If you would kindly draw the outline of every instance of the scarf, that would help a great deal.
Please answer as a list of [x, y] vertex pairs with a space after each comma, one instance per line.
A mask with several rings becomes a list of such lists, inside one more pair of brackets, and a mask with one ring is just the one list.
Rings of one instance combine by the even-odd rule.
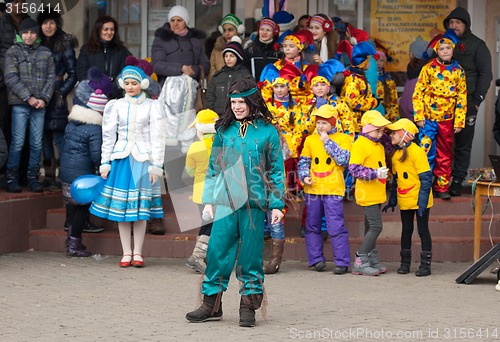
[[328, 53], [327, 40], [326, 36], [322, 38], [320, 49], [320, 57], [322, 61], [322, 62], [326, 62], [328, 59]]
[[239, 120], [240, 126], [237, 134], [243, 138], [245, 138], [248, 128], [248, 126], [249, 124], [254, 126], [256, 129], [257, 127], [253, 122], [246, 119], [244, 119], [240, 121]]

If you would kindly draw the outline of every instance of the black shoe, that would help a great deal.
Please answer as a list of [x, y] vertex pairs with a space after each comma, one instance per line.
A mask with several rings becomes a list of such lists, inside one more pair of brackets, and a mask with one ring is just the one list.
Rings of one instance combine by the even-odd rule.
[[446, 200], [450, 200], [451, 198], [450, 194], [447, 192], [435, 192], [434, 197], [439, 199]]
[[455, 180], [454, 178], [449, 188], [449, 194], [452, 196], [461, 196], [462, 194], [462, 180], [460, 179]]
[[304, 226], [301, 226], [299, 232], [299, 234], [302, 238], [305, 237], [305, 232], [306, 230]]
[[37, 181], [30, 181], [28, 185], [29, 188], [31, 192], [38, 193], [43, 192], [44, 190], [44, 186], [43, 188], [42, 184]]
[[99, 233], [105, 230], [103, 229], [105, 228], [98, 226], [96, 226], [90, 222], [87, 222], [83, 229], [83, 232], [88, 233]]
[[333, 272], [334, 274], [339, 275], [346, 274], [348, 271], [348, 267], [346, 266], [336, 266]]
[[327, 231], [325, 229], [324, 231], [323, 229], [322, 234], [323, 241], [326, 241], [327, 240], [329, 235]]
[[326, 263], [323, 261], [321, 261], [314, 264], [314, 266], [316, 271], [318, 272], [322, 272], [325, 268], [326, 267]]

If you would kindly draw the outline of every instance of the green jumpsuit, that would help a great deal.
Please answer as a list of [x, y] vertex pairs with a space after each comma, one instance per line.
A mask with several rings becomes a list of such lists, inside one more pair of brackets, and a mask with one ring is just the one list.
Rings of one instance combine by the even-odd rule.
[[[246, 124], [236, 120], [224, 131], [219, 130], [215, 136], [202, 199], [204, 204], [212, 204], [216, 208], [209, 246], [207, 252], [207, 265], [205, 277], [202, 286], [202, 294], [209, 296], [226, 291], [231, 274], [236, 262], [236, 277], [241, 282], [240, 294], [247, 296], [254, 294], [262, 294], [264, 277], [262, 262], [264, 219], [267, 211], [284, 208], [284, 164], [278, 132], [276, 128], [262, 119], [257, 119]], [[240, 133], [240, 125], [248, 126], [245, 133]]]

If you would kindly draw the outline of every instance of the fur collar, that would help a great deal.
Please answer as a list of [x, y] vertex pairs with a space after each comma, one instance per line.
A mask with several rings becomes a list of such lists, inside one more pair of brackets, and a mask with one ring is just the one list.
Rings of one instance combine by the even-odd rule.
[[102, 126], [102, 115], [92, 109], [83, 107], [79, 105], [73, 105], [71, 112], [68, 117], [68, 121], [78, 121], [87, 124], [92, 124]]
[[[165, 25], [159, 28], [155, 31], [155, 37], [157, 37], [165, 41], [169, 41], [177, 38], [179, 36], [176, 36], [170, 28], [169, 24], [167, 22]], [[185, 37], [190, 38], [205, 39], [207, 34], [203, 31], [193, 28], [188, 28], [189, 32], [188, 33]]]
[[222, 36], [221, 36], [217, 38], [215, 43], [213, 51], [214, 50], [222, 52], [226, 44], [226, 41], [224, 37]]

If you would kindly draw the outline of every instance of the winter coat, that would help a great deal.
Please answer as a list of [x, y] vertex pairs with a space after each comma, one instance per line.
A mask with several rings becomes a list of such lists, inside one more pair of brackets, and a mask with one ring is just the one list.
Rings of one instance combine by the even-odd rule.
[[65, 129], [64, 136], [60, 158], [60, 177], [63, 182], [70, 184], [79, 176], [87, 174], [95, 174], [101, 159], [102, 131], [102, 115], [92, 109], [78, 105], [73, 105], [71, 112], [68, 117], [69, 121]]
[[[247, 48], [244, 49], [244, 65], [250, 70], [257, 81], [261, 80], [260, 79], [260, 75], [264, 66], [270, 63], [273, 63], [282, 58], [282, 54], [280, 53], [278, 44], [274, 39], [271, 43], [267, 44], [260, 42], [257, 37], [255, 40], [249, 44]], [[251, 67], [251, 63], [254, 58], [257, 60], [262, 58], [262, 61], [256, 61], [257, 70], [253, 74]], [[261, 66], [260, 68], [257, 66]]]
[[8, 49], [5, 58], [5, 70], [4, 79], [8, 89], [9, 105], [25, 104], [31, 95], [37, 99], [41, 99], [48, 103], [50, 102], [55, 86], [55, 67], [53, 57], [51, 52], [48, 48], [41, 46], [38, 40], [33, 45], [29, 46], [22, 42], [21, 37], [17, 36], [18, 40], [15, 45]]
[[165, 79], [169, 76], [178, 76], [182, 75], [182, 65], [191, 65], [195, 73], [194, 78], [198, 80], [200, 73], [200, 67], [202, 67], [205, 75], [208, 75], [210, 62], [205, 52], [203, 44], [203, 39], [207, 36], [204, 32], [196, 29], [190, 28], [185, 36], [178, 36], [171, 30], [169, 24], [167, 23], [156, 30], [151, 49], [152, 64], [155, 72], [157, 74], [160, 85], [163, 86]]
[[74, 87], [77, 81], [76, 68], [75, 45], [78, 43], [75, 37], [62, 31], [53, 36], [54, 42], [50, 42], [52, 47], [52, 52], [55, 65], [56, 83], [54, 93], [51, 100], [46, 109], [45, 114], [44, 129], [54, 131], [63, 131], [68, 121], [68, 112], [67, 96]]
[[104, 111], [102, 127], [102, 135], [103, 139], [100, 172], [111, 171], [111, 160], [123, 159], [131, 155], [136, 161], [141, 162], [150, 161], [148, 172], [161, 176], [163, 173], [163, 165], [165, 145], [165, 121], [163, 109], [158, 101], [147, 98], [144, 91], [139, 97], [133, 98], [126, 94], [124, 98], [116, 100], [112, 100], [107, 103]]
[[[8, 49], [14, 44], [16, 40], [17, 28], [13, 22], [12, 22], [10, 14], [6, 13], [0, 16], [0, 89], [5, 87], [4, 78], [4, 66], [5, 56]], [[22, 20], [28, 17], [28, 15], [24, 13]]]
[[[215, 44], [210, 56], [210, 70], [208, 76], [209, 81], [216, 72], [223, 68], [225, 65], [223, 54], [223, 51], [226, 45], [226, 41], [223, 36], [219, 36], [215, 42]], [[248, 39], [244, 39], [240, 45], [244, 45], [247, 40]]]
[[2, 130], [0, 128], [0, 168], [2, 168], [5, 164], [7, 160], [8, 154], [8, 147]]
[[490, 86], [492, 78], [492, 61], [490, 52], [484, 41], [473, 34], [470, 29], [471, 23], [470, 16], [466, 9], [461, 7], [456, 7], [443, 21], [444, 28], [448, 30], [450, 18], [458, 19], [464, 22], [467, 28], [464, 34], [459, 38], [460, 42], [455, 46], [453, 58], [456, 59], [465, 72], [467, 88], [467, 102], [469, 105], [467, 111], [467, 116], [476, 115], [477, 111], [475, 106], [479, 106], [484, 99]]
[[225, 66], [220, 70], [216, 72], [209, 82], [206, 93], [206, 108], [211, 109], [221, 116], [223, 114], [228, 98], [227, 96], [231, 83], [236, 80], [245, 79], [253, 79], [253, 77], [247, 68], [243, 66], [244, 65], [240, 63], [231, 68]]
[[99, 51], [94, 53], [88, 51], [88, 45], [86, 44], [82, 46], [77, 62], [77, 77], [79, 82], [88, 78], [87, 74], [90, 67], [95, 66], [102, 70], [105, 74], [109, 76], [112, 82], [113, 87], [112, 94], [108, 97], [112, 99], [122, 97], [122, 91], [117, 82], [119, 74], [126, 65], [125, 63], [127, 56], [131, 55], [130, 51], [125, 47], [118, 49], [113, 43], [107, 44], [102, 44], [101, 42]]

